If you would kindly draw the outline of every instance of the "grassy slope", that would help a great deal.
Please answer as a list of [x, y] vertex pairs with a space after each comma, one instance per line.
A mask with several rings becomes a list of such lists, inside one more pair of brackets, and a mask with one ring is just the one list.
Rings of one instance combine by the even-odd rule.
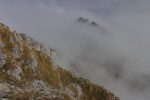
[[[90, 82], [89, 81], [71, 74], [70, 72], [65, 70], [60, 67], [56, 66], [53, 65], [53, 59], [49, 56], [37, 50], [31, 45], [28, 42], [24, 36], [20, 34], [9, 31], [11, 30], [7, 27], [5, 27], [2, 25], [4, 24], [0, 25], [0, 39], [3, 44], [5, 44], [5, 46], [0, 48], [1, 53], [6, 55], [7, 59], [6, 58], [6, 63], [2, 66], [0, 68], [0, 78], [1, 82], [4, 82], [16, 87], [22, 89], [22, 91], [18, 91], [17, 93], [13, 92], [14, 90], [12, 87], [10, 92], [5, 96], [12, 99], [13, 100], [32, 100], [33, 98], [41, 100], [118, 100], [112, 93], [108, 92], [104, 89], [97, 85], [95, 85]], [[26, 88], [35, 80], [40, 80], [45, 83], [47, 87], [52, 89], [56, 91], [51, 91], [51, 94], [47, 94], [50, 95], [56, 95], [55, 97], [51, 97], [43, 95], [42, 93], [34, 90], [34, 89], [31, 91], [27, 91]], [[9, 71], [13, 70], [17, 67], [16, 66], [20, 67], [22, 71], [19, 73], [20, 79], [16, 79], [13, 75], [8, 73]], [[21, 53], [21, 56], [17, 58], [13, 56], [13, 48], [15, 48], [15, 46], [19, 46], [19, 48], [23, 49], [18, 53]], [[29, 58], [30, 60], [33, 55], [37, 62], [37, 63], [34, 70], [30, 67], [32, 67], [29, 63]], [[17, 40], [20, 40], [18, 41], [10, 42], [10, 38], [14, 39], [19, 36], [22, 38]]]

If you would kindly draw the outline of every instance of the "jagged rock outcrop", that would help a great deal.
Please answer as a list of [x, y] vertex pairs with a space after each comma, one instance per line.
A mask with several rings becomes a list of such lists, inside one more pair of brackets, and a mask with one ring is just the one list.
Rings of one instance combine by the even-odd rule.
[[[92, 27], [91, 26], [94, 28], [96, 28], [94, 29], [100, 32], [98, 33], [108, 34], [110, 33], [106, 30], [108, 29], [106, 29], [101, 25], [99, 24], [95, 21], [91, 20], [87, 18], [81, 17], [80, 16], [77, 20], [77, 22], [84, 25], [88, 26]], [[88, 28], [90, 27], [86, 27]]]
[[44, 46], [31, 38], [24, 34], [13, 32], [11, 31], [9, 27], [1, 23], [0, 26], [0, 100], [120, 100], [111, 93], [107, 91], [102, 87], [93, 84], [87, 80], [84, 79], [72, 74], [68, 71], [60, 67], [62, 66], [57, 63], [57, 62], [55, 54], [55, 50], [48, 47]]
[[79, 17], [77, 21], [81, 23], [85, 23], [93, 26], [99, 26], [97, 25], [99, 24], [94, 21], [92, 21], [86, 18], [80, 17]]

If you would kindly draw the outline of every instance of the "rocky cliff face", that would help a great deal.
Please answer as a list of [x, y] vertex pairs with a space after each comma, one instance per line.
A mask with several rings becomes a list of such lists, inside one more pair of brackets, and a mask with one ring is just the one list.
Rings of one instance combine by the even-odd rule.
[[52, 49], [41, 44], [24, 34], [13, 32], [11, 31], [9, 27], [1, 23], [0, 26], [0, 100], [120, 100], [111, 93], [107, 91], [102, 87], [93, 84], [87, 80], [84, 79], [72, 74], [68, 71], [64, 69], [58, 64], [56, 59], [57, 57], [54, 49]]

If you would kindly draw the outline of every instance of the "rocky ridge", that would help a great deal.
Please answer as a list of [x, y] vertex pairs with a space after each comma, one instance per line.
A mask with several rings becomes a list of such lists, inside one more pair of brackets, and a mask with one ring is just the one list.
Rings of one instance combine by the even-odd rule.
[[28, 36], [22, 33], [18, 33], [11, 31], [11, 29], [7, 26], [1, 23], [0, 24], [0, 100], [119, 100], [119, 98], [115, 96], [110, 92], [106, 90], [102, 87], [98, 85], [95, 85], [90, 82], [89, 81], [72, 74], [72, 73], [64, 69], [58, 64], [58, 60], [56, 60], [57, 56], [55, 50], [43, 45], [40, 43], [34, 40]]

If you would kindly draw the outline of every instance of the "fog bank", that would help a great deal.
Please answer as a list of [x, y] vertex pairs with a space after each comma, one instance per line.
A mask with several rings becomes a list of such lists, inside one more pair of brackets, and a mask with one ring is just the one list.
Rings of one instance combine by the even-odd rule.
[[[44, 43], [49, 46], [55, 49], [61, 57], [68, 69], [73, 71], [77, 73], [83, 77], [88, 79], [95, 83], [102, 85], [106, 88], [114, 93], [122, 99], [120, 100], [149, 100], [150, 86], [150, 31], [150, 19], [150, 1], [146, 0], [80, 0], [16, 0], [0, 0], [0, 21], [6, 24], [18, 32], [23, 32], [27, 34], [37, 40]], [[86, 18], [97, 23], [99, 25], [94, 26], [87, 22], [83, 23], [78, 22], [79, 17]]]

